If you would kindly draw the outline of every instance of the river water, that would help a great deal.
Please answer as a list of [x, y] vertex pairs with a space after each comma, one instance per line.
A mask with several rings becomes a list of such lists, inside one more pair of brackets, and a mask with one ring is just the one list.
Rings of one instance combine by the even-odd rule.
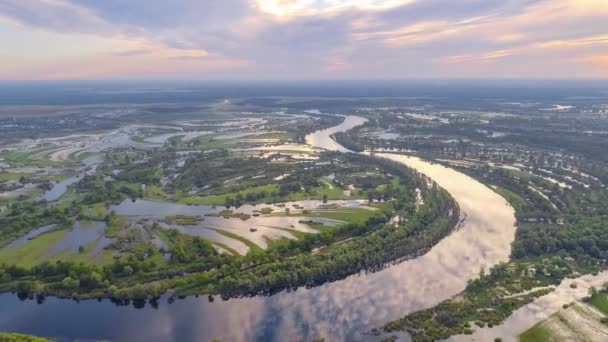
[[[490, 189], [471, 178], [448, 168], [415, 158], [386, 153], [378, 156], [400, 162], [427, 175], [452, 194], [466, 219], [460, 229], [444, 239], [426, 254], [375, 273], [354, 275], [345, 279], [313, 288], [280, 293], [272, 296], [209, 301], [206, 296], [185, 298], [170, 304], [163, 298], [157, 308], [118, 307], [107, 300], [76, 302], [48, 297], [41, 306], [34, 301], [21, 302], [13, 294], [0, 295], [0, 330], [22, 332], [64, 339], [103, 339], [121, 341], [208, 341], [217, 337], [225, 341], [288, 341], [321, 337], [331, 341], [346, 340], [351, 341], [373, 339], [362, 332], [414, 311], [430, 307], [462, 291], [467, 281], [477, 275], [482, 267], [489, 267], [508, 258], [515, 231], [514, 211], [505, 200]], [[341, 151], [348, 151], [331, 139], [330, 135], [363, 124], [366, 119], [348, 116], [341, 125], [309, 135], [305, 140], [316, 147]]]
[[364, 118], [355, 116], [346, 116], [344, 121], [340, 124], [336, 126], [314, 132], [306, 136], [304, 141], [309, 145], [322, 148], [328, 150], [342, 152], [352, 152], [335, 141], [330, 137], [339, 132], [345, 132], [351, 129], [364, 124], [368, 120]]

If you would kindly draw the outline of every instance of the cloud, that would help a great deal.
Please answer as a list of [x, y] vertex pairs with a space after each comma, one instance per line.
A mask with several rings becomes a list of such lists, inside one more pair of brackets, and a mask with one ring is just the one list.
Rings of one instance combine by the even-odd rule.
[[348, 10], [361, 10], [380, 11], [402, 6], [415, 2], [415, 0], [343, 0], [339, 1], [333, 0], [319, 0], [315, 1], [307, 0], [256, 0], [257, 7], [263, 12], [277, 16], [285, 17], [294, 16], [307, 16], [323, 14]]
[[396, 30], [391, 31], [369, 32], [356, 34], [354, 38], [359, 40], [374, 39], [381, 39], [386, 45], [397, 47], [407, 45], [413, 45], [432, 42], [438, 40], [447, 39], [453, 36], [457, 36], [474, 30], [479, 27], [478, 21], [488, 21], [488, 18], [483, 17], [481, 18], [472, 18], [456, 22], [444, 22], [438, 21], [420, 22], [402, 27]]
[[[599, 36], [582, 37], [570, 39], [540, 41], [528, 44], [518, 46], [505, 50], [490, 51], [474, 54], [458, 55], [448, 56], [443, 61], [447, 63], [459, 63], [475, 61], [475, 62], [484, 61], [489, 61], [516, 55], [547, 54], [552, 54], [556, 51], [573, 51], [577, 52], [584, 51], [585, 48], [590, 48], [602, 46], [608, 49], [608, 35], [597, 35]], [[583, 60], [588, 58], [584, 56]]]
[[[572, 74], [586, 74], [596, 64], [579, 62], [590, 56], [605, 56], [608, 33], [608, 0], [357, 0], [176, 0], [171, 2], [153, 0], [0, 0], [0, 18], [18, 24], [25, 30], [42, 30], [62, 35], [83, 34], [116, 42], [102, 57], [85, 52], [66, 57], [66, 64], [48, 62], [59, 68], [76, 60], [89, 61], [98, 58], [108, 58], [105, 64], [146, 60], [146, 65], [156, 65], [162, 68], [173, 68], [178, 76], [187, 67], [217, 67], [218, 76], [250, 78], [323, 78], [338, 75], [348, 78], [371, 77], [440, 77], [454, 74], [466, 69], [463, 65], [482, 62], [488, 76], [499, 75], [526, 57], [530, 65], [541, 63], [550, 50], [556, 67], [578, 65], [578, 69], [562, 69]], [[151, 75], [170, 73], [171, 69], [150, 71]], [[45, 65], [29, 65], [46, 70]], [[126, 74], [137, 74], [126, 69]]]
[[474, 62], [487, 62], [507, 57], [512, 56], [515, 54], [513, 51], [505, 50], [499, 51], [494, 51], [478, 54], [459, 55], [449, 56], [444, 59], [445, 62], [449, 64], [455, 63]]
[[75, 5], [69, 2], [60, 0], [0, 0], [0, 16], [11, 19], [23, 25], [69, 33], [72, 32], [84, 33], [113, 34], [117, 28], [98, 17], [88, 8]]
[[117, 56], [134, 56], [141, 55], [145, 54], [150, 53], [150, 50], [144, 49], [132, 49], [134, 50], [129, 50], [116, 52], [112, 53], [112, 55]]

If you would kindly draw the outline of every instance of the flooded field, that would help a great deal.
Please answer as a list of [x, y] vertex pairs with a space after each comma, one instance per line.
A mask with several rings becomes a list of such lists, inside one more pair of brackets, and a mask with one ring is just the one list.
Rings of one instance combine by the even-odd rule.
[[[185, 215], [198, 216], [202, 217], [202, 222], [192, 225], [160, 224], [165, 229], [175, 228], [184, 234], [203, 237], [213, 242], [218, 242], [231, 248], [244, 255], [249, 251], [249, 247], [240, 240], [221, 234], [223, 232], [234, 234], [253, 243], [261, 248], [266, 248], [269, 240], [290, 239], [296, 239], [295, 234], [299, 232], [313, 234], [320, 233], [317, 229], [311, 228], [310, 223], [331, 227], [345, 222], [319, 217], [312, 219], [304, 216], [303, 211], [310, 211], [320, 214], [327, 212], [338, 212], [343, 209], [362, 208], [369, 210], [376, 210], [371, 207], [365, 206], [366, 201], [359, 200], [341, 201], [329, 201], [325, 204], [321, 201], [311, 200], [271, 204], [245, 205], [229, 211], [223, 207], [217, 207], [198, 205], [190, 205], [144, 200], [131, 201], [127, 200], [118, 205], [109, 208], [117, 214], [131, 217], [135, 220], [143, 217], [148, 221], [160, 222], [168, 216], [173, 215]], [[289, 216], [285, 215], [286, 207], [289, 211]], [[260, 214], [267, 211], [269, 214]], [[323, 209], [329, 207], [333, 209]]]
[[56, 183], [47, 191], [43, 194], [41, 198], [49, 202], [56, 201], [67, 192], [69, 187], [74, 184], [81, 180], [85, 175], [90, 175], [94, 173], [98, 165], [102, 162], [102, 158], [97, 156], [93, 156], [85, 159], [81, 161], [82, 166], [81, 166], [77, 175]]

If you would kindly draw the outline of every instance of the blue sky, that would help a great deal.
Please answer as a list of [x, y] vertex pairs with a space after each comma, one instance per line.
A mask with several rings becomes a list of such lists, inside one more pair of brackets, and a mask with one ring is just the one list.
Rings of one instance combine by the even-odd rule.
[[172, 0], [0, 0], [0, 79], [313, 79], [466, 78], [608, 78], [608, 0]]

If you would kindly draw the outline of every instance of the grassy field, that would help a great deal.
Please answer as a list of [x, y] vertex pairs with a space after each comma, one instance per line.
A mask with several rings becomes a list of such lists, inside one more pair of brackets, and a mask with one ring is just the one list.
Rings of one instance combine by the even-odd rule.
[[[234, 199], [240, 193], [244, 198], [249, 194], [257, 194], [264, 191], [268, 194], [265, 198], [256, 199], [255, 204], [270, 203], [276, 200], [277, 197], [270, 195], [279, 191], [279, 185], [275, 184], [266, 184], [268, 185], [253, 186], [245, 190], [229, 192], [217, 195], [201, 196], [190, 196], [177, 192], [174, 197], [164, 191], [160, 186], [152, 185], [147, 186], [145, 194], [146, 198], [167, 201], [175, 201], [182, 204], [195, 205], [222, 206], [226, 204], [226, 199], [230, 198]], [[291, 193], [280, 200], [283, 201], [322, 200], [325, 195], [328, 200], [364, 199], [368, 197], [361, 190], [353, 189], [350, 194], [346, 193], [339, 187], [335, 186], [329, 178], [323, 177], [319, 179], [321, 186], [307, 191], [300, 191]], [[392, 186], [400, 187], [399, 180], [395, 179]]]
[[[268, 184], [268, 185], [253, 187], [243, 191], [226, 193], [221, 195], [205, 196], [207, 197], [189, 196], [180, 198], [176, 201], [183, 204], [218, 206], [224, 205], [227, 197], [235, 198], [238, 193], [244, 196], [251, 193], [260, 193], [261, 191], [265, 191], [269, 194], [278, 191], [278, 185], [274, 184]], [[267, 198], [259, 199], [256, 203], [264, 203], [270, 201], [272, 199], [269, 195]]]
[[310, 211], [305, 213], [301, 212], [288, 213], [274, 213], [270, 215], [277, 216], [305, 217], [312, 218], [322, 218], [342, 221], [348, 223], [365, 223], [369, 218], [378, 213], [379, 211], [360, 208], [340, 208], [333, 210], [322, 210]]
[[518, 211], [525, 206], [526, 206], [526, 201], [521, 197], [517, 194], [513, 192], [506, 189], [499, 187], [495, 187], [497, 188], [492, 188], [493, 190], [507, 200], [513, 207], [516, 211]]
[[28, 163], [32, 161], [31, 157], [31, 153], [14, 151], [6, 151], [0, 155], [5, 160], [12, 163], [17, 163], [24, 164]]
[[92, 205], [89, 209], [89, 214], [91, 218], [99, 220], [103, 220], [105, 218], [106, 212], [106, 204], [102, 202]]
[[45, 175], [29, 173], [13, 172], [0, 172], [0, 182], [20, 180], [22, 177], [28, 180], [34, 179], [39, 180], [45, 180], [54, 181], [58, 182], [66, 179], [70, 177], [69, 175]]
[[164, 221], [168, 224], [175, 224], [183, 226], [192, 226], [196, 225], [204, 220], [205, 219], [200, 216], [188, 215], [184, 215], [181, 214], [177, 215], [170, 215], [165, 217]]
[[330, 180], [326, 178], [322, 178], [318, 181], [323, 185], [315, 189], [311, 193], [303, 192], [299, 192], [293, 193], [288, 196], [288, 200], [293, 201], [303, 200], [310, 199], [322, 199], [324, 195], [330, 200], [350, 199], [352, 196], [346, 196], [341, 188], [334, 186]]
[[[608, 340], [608, 329], [602, 319], [605, 315], [608, 308], [608, 302], [605, 294], [597, 293], [591, 296], [590, 301], [581, 302], [577, 301], [564, 308], [547, 319], [537, 324], [519, 336], [519, 341], [524, 342], [543, 342], [566, 341], [580, 342], [587, 341], [604, 341]], [[594, 307], [605, 314], [603, 315], [597, 312]]]
[[0, 153], [0, 157], [6, 161], [12, 164], [28, 165], [37, 166], [57, 166], [62, 164], [59, 162], [55, 162], [45, 158], [40, 159], [40, 157], [36, 158], [36, 156], [31, 152], [8, 151], [4, 151], [6, 152]]
[[34, 177], [36, 175], [29, 173], [8, 172], [0, 172], [0, 181], [7, 181], [18, 180], [22, 177], [26, 178], [26, 179]]
[[88, 158], [99, 154], [100, 153], [92, 152], [85, 152], [75, 155], [69, 157], [75, 160], [81, 161]]
[[236, 256], [240, 255], [237, 251], [230, 247], [220, 242], [204, 239], [208, 242], [212, 244], [225, 250], [231, 254]]
[[[250, 249], [249, 253], [256, 251], [262, 251], [263, 249], [259, 246], [251, 241], [237, 234], [227, 231], [218, 229], [214, 229], [210, 228], [210, 229], [214, 230], [218, 233], [225, 236], [239, 241], [243, 243], [249, 247]], [[212, 243], [217, 243], [213, 241]]]
[[4, 262], [8, 264], [15, 264], [26, 267], [29, 267], [39, 262], [46, 260], [49, 252], [53, 246], [65, 238], [69, 231], [66, 229], [46, 233], [29, 241], [22, 247], [12, 251], [4, 250], [0, 251], [0, 262]]
[[147, 198], [161, 200], [171, 200], [171, 196], [164, 191], [161, 186], [155, 185], [147, 185], [146, 188], [145, 197]]
[[602, 292], [598, 292], [594, 294], [593, 294], [589, 303], [600, 311], [605, 315], [608, 316], [608, 299], [606, 295], [607, 294]]
[[295, 139], [290, 134], [286, 132], [274, 132], [272, 133], [254, 134], [246, 136], [239, 138], [240, 139], [276, 139], [280, 142], [284, 142]]
[[105, 234], [107, 238], [113, 238], [117, 236], [120, 230], [124, 228], [127, 220], [127, 217], [119, 215], [112, 215], [109, 222], [108, 227]]
[[528, 330], [523, 333], [519, 336], [519, 342], [549, 342], [553, 341], [551, 332], [546, 328], [545, 328], [543, 324], [545, 322], [540, 322]]
[[199, 144], [198, 146], [203, 149], [214, 149], [227, 148], [235, 144], [237, 142], [232, 139], [218, 139], [214, 138], [219, 135], [209, 135], [203, 136], [193, 140], [198, 140]]
[[54, 340], [48, 339], [35, 336], [15, 333], [9, 333], [1, 332], [0, 335], [0, 341], [5, 342], [47, 342], [56, 341]]

